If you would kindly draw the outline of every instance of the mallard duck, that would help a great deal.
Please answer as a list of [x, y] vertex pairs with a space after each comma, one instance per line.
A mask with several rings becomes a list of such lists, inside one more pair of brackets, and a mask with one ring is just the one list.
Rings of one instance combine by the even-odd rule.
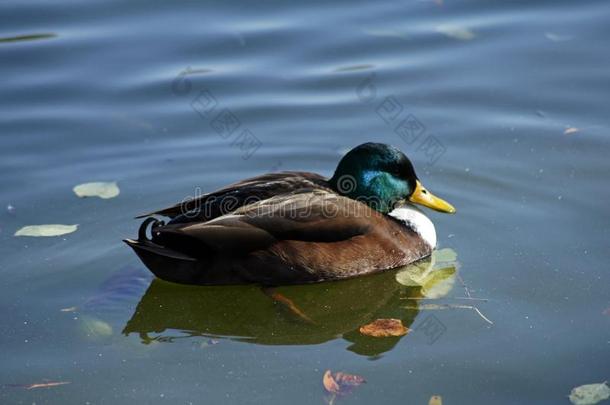
[[[352, 149], [341, 159], [333, 176], [329, 180], [315, 173], [303, 172], [284, 172], [267, 174], [245, 180], [185, 202], [137, 217], [147, 217], [140, 227], [138, 240], [124, 240], [156, 276], [164, 280], [178, 283], [207, 285], [257, 283], [263, 285], [298, 284], [343, 279], [404, 266], [429, 256], [436, 245], [436, 235], [433, 224], [413, 203], [443, 212], [455, 213], [453, 206], [429, 192], [419, 180], [409, 159], [397, 148], [381, 143], [365, 143]], [[154, 218], [157, 215], [171, 218], [167, 224]]]

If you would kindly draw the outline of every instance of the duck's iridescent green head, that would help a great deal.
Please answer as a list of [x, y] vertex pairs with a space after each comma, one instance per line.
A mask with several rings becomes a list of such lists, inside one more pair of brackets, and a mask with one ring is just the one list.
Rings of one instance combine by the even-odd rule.
[[391, 211], [398, 202], [406, 200], [426, 206], [439, 211], [452, 213], [456, 210], [448, 203], [439, 198], [434, 196], [423, 187], [419, 181], [410, 160], [398, 149], [390, 145], [378, 143], [365, 143], [352, 149], [341, 159], [333, 176], [329, 181], [332, 187], [340, 194], [367, 204], [372, 208], [383, 213]]

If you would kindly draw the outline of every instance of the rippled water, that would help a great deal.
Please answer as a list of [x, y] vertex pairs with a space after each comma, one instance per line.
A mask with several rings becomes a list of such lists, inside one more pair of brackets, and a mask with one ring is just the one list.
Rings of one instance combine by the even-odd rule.
[[[608, 50], [610, 5], [603, 1], [510, 2], [423, 1], [262, 3], [24, 2], [9, 0], [0, 4], [0, 74], [3, 79], [0, 101], [0, 187], [2, 191], [0, 284], [1, 332], [0, 403], [322, 403], [322, 373], [330, 368], [364, 376], [368, 380], [342, 403], [426, 403], [432, 394], [441, 394], [446, 404], [567, 403], [571, 387], [609, 379], [610, 335], [608, 257], [610, 223], [608, 213], [610, 54]], [[371, 140], [395, 144], [410, 156], [426, 186], [458, 207], [455, 217], [432, 213], [441, 245], [457, 251], [460, 277], [474, 296], [489, 299], [476, 304], [493, 326], [469, 309], [429, 310], [407, 299], [414, 291], [396, 284], [393, 272], [345, 282], [281, 289], [314, 323], [300, 319], [254, 287], [191, 288], [154, 281], [121, 239], [135, 235], [138, 223], [133, 216], [252, 175], [279, 170], [308, 170], [330, 175], [342, 153], [354, 145]], [[416, 330], [405, 337], [377, 340], [360, 336], [357, 327], [379, 317], [397, 317]], [[72, 186], [96, 180], [119, 182], [121, 196], [110, 200], [75, 198]], [[55, 238], [13, 237], [20, 226], [46, 223], [79, 224], [77, 233]], [[428, 319], [437, 319], [444, 332], [432, 340], [421, 326]], [[471, 304], [454, 299], [466, 294], [458, 279], [448, 297], [433, 302]], [[22, 385], [47, 381], [70, 381], [68, 385], [27, 390]], [[221, 111], [231, 116], [234, 132], [212, 120]]]

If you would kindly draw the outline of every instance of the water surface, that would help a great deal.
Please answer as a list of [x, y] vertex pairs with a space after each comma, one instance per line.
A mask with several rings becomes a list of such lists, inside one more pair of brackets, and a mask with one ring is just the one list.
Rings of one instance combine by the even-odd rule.
[[[0, 398], [3, 403], [298, 403], [322, 403], [322, 373], [330, 368], [364, 376], [368, 382], [345, 399], [344, 403], [425, 403], [435, 393], [451, 404], [567, 403], [571, 387], [608, 379], [610, 348], [608, 245], [610, 225], [608, 213], [610, 54], [608, 50], [610, 6], [604, 1], [511, 2], [422, 1], [342, 2], [171, 2], [24, 2], [9, 0], [0, 4], [0, 73], [3, 79], [0, 101], [1, 262], [0, 307], [2, 311]], [[431, 213], [441, 244], [458, 252], [459, 274], [474, 296], [489, 299], [477, 305], [493, 326], [470, 310], [427, 311], [403, 298], [419, 293], [396, 283], [393, 272], [340, 283], [281, 289], [313, 322], [303, 321], [254, 287], [192, 288], [153, 281], [122, 238], [135, 236], [138, 224], [132, 217], [252, 175], [281, 170], [308, 170], [330, 175], [344, 151], [364, 141], [392, 143], [408, 153], [426, 187], [458, 207], [454, 216]], [[379, 317], [396, 317], [415, 329], [432, 313], [446, 328], [433, 343], [420, 329], [404, 337], [378, 341], [360, 336], [357, 327]], [[87, 181], [118, 181], [122, 193], [115, 200], [77, 199], [71, 187]], [[21, 226], [46, 223], [79, 224], [77, 233], [55, 238], [19, 238], [12, 236]], [[9, 386], [47, 381], [70, 381], [68, 385], [30, 390]], [[450, 294], [437, 303], [455, 303], [466, 293], [457, 279]], [[214, 117], [221, 112], [230, 114], [237, 128], [214, 125]]]

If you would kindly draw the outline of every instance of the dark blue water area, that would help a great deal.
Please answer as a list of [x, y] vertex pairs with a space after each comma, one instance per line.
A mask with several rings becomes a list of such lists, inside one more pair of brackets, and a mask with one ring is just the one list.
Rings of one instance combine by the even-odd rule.
[[[368, 381], [340, 403], [427, 403], [431, 395], [440, 394], [446, 404], [567, 404], [572, 387], [609, 379], [610, 337], [609, 252], [610, 88], [610, 5], [603, 1], [481, 2], [438, 0], [363, 2], [135, 2], [5, 1], [0, 6], [0, 249], [1, 403], [322, 403], [322, 376], [327, 369], [361, 375]], [[472, 295], [488, 301], [459, 301], [466, 294], [460, 282], [438, 303], [476, 305], [493, 325], [468, 309], [427, 310], [423, 304], [408, 308], [407, 292], [390, 273], [337, 283], [285, 288], [280, 290], [317, 323], [304, 324], [254, 286], [218, 287], [183, 287], [155, 280], [121, 239], [135, 236], [139, 223], [132, 217], [270, 170], [306, 170], [330, 176], [343, 153], [366, 140], [394, 144], [409, 156], [425, 186], [458, 207], [456, 216], [426, 212], [436, 225], [440, 245], [458, 254], [459, 275]], [[400, 318], [414, 330], [406, 336], [382, 341], [359, 336], [358, 327], [380, 317]], [[90, 181], [117, 181], [122, 193], [114, 199], [77, 199], [71, 188]], [[24, 225], [79, 224], [78, 231], [56, 238], [13, 237]], [[420, 326], [435, 318], [445, 331], [434, 343]], [[48, 381], [69, 381], [67, 385], [29, 390], [15, 386]], [[231, 117], [232, 127], [217, 125], [221, 113]]]

